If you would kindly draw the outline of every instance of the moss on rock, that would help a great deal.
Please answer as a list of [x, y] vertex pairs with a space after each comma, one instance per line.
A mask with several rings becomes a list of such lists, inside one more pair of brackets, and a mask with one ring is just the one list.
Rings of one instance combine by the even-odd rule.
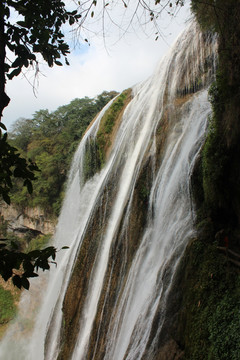
[[240, 277], [240, 270], [229, 261], [227, 254], [221, 253], [218, 248], [216, 243], [212, 244], [206, 243], [198, 239], [194, 239], [187, 248], [179, 270], [183, 275], [180, 280], [180, 285], [183, 295], [181, 303], [180, 314], [177, 336], [180, 342], [181, 346], [185, 350], [182, 359], [187, 360], [199, 360], [212, 359], [217, 360], [238, 359], [240, 348], [240, 289], [239, 285]]
[[102, 118], [100, 123], [99, 128], [96, 139], [96, 144], [98, 152], [98, 158], [102, 167], [103, 167], [107, 159], [111, 149], [123, 112], [129, 102], [130, 103], [132, 90], [128, 89], [121, 93], [105, 113]]

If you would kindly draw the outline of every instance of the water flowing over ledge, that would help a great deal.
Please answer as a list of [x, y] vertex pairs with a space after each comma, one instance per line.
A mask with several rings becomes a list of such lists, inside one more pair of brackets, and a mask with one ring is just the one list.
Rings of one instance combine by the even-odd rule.
[[194, 235], [194, 213], [191, 199], [190, 180], [192, 170], [202, 144], [210, 108], [207, 98], [207, 89], [214, 77], [216, 57], [216, 39], [200, 33], [193, 22], [177, 41], [174, 47], [161, 62], [151, 78], [133, 88], [132, 100], [126, 106], [112, 140], [111, 149], [104, 164], [86, 181], [84, 174], [85, 157], [90, 144], [95, 144], [97, 154], [97, 136], [101, 122], [111, 103], [103, 110], [83, 138], [75, 155], [69, 176], [68, 189], [55, 235], [55, 247], [67, 245], [71, 248], [59, 254], [57, 268], [51, 270], [47, 288], [35, 326], [28, 344], [17, 350], [18, 356], [11, 349], [7, 334], [0, 348], [0, 355], [7, 351], [8, 359], [65, 360], [93, 359], [122, 360], [157, 359], [158, 346], [167, 306], [168, 296], [176, 269], [189, 239]]

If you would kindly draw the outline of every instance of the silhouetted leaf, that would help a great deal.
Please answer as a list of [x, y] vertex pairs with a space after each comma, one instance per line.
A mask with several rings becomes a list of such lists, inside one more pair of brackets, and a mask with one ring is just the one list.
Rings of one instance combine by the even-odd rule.
[[30, 283], [29, 282], [27, 278], [23, 276], [21, 279], [21, 283], [22, 287], [23, 287], [27, 290], [29, 290]]
[[0, 127], [5, 130], [7, 130], [5, 125], [1, 122], [0, 123]]
[[12, 281], [15, 286], [17, 286], [20, 290], [22, 286], [22, 282], [21, 279], [19, 275], [15, 275], [12, 277]]

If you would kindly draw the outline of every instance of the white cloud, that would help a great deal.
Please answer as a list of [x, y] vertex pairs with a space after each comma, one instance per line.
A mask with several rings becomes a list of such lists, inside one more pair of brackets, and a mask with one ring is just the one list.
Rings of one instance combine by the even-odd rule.
[[155, 41], [153, 36], [147, 38], [142, 34], [128, 34], [114, 45], [108, 45], [115, 42], [117, 35], [115, 34], [107, 40], [107, 51], [104, 47], [102, 39], [96, 38], [91, 38], [91, 45], [86, 51], [86, 46], [73, 52], [69, 58], [71, 66], [55, 67], [49, 69], [45, 66], [41, 67], [44, 75], [39, 77], [39, 85], [37, 89], [37, 98], [34, 96], [32, 88], [22, 76], [15, 78], [7, 84], [7, 92], [11, 99], [10, 104], [4, 112], [3, 121], [9, 128], [12, 123], [20, 117], [30, 117], [36, 111], [40, 109], [48, 109], [51, 111], [55, 110], [58, 106], [66, 104], [76, 97], [80, 98], [86, 96], [92, 97], [100, 93], [104, 90], [115, 90], [120, 91], [133, 85], [138, 82], [142, 81], [152, 74], [154, 68], [159, 60], [167, 50], [184, 26], [184, 21], [188, 15], [188, 9], [184, 7], [182, 16], [173, 21], [169, 25], [169, 18], [163, 23], [165, 38]]

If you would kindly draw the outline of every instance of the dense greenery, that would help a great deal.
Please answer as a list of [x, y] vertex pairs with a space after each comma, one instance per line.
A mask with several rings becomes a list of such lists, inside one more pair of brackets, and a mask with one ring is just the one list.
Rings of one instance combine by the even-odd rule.
[[23, 208], [27, 206], [32, 207], [39, 206], [51, 215], [58, 215], [63, 197], [64, 191], [64, 187], [72, 156], [75, 151], [77, 146], [87, 127], [96, 115], [111, 98], [117, 95], [113, 90], [112, 92], [104, 92], [95, 98], [89, 98], [75, 99], [68, 105], [61, 106], [55, 111], [41, 110], [35, 113], [32, 119], [20, 119], [15, 123], [9, 136], [12, 145], [17, 148], [26, 158], [30, 158], [37, 163], [40, 170], [34, 183], [34, 187], [32, 197], [28, 194], [26, 188], [22, 187], [20, 183], [16, 181], [12, 193], [11, 199], [13, 204]]
[[[64, 3], [60, 0], [52, 0], [47, 2], [43, 0], [34, 1], [24, 0], [13, 1], [9, 0], [5, 0], [0, 2], [0, 122], [4, 108], [8, 105], [10, 100], [5, 91], [5, 84], [7, 79], [10, 80], [21, 73], [22, 68], [35, 67], [36, 74], [39, 70], [39, 60], [43, 59], [50, 67], [54, 65], [63, 65], [59, 60], [63, 55], [67, 64], [67, 55], [69, 52], [69, 46], [64, 40], [64, 35], [62, 29], [63, 24], [68, 23], [71, 25], [76, 24], [81, 16], [77, 10], [71, 11], [67, 11]], [[10, 146], [7, 140], [7, 133], [3, 135], [1, 130], [0, 155], [0, 167], [1, 171], [0, 184], [0, 196], [8, 203], [10, 202], [9, 193], [14, 178], [21, 178], [27, 188], [28, 192], [32, 193], [32, 185], [31, 181], [35, 179], [33, 171], [37, 167], [20, 157], [15, 148]], [[13, 13], [19, 16], [17, 22]], [[6, 130], [2, 123], [1, 127]], [[8, 56], [5, 55], [8, 50]]]
[[31, 160], [27, 161], [25, 158], [21, 157], [19, 153], [15, 147], [11, 146], [7, 140], [7, 133], [3, 134], [0, 129], [0, 159], [1, 157], [0, 166], [0, 195], [6, 203], [10, 204], [10, 199], [9, 194], [10, 190], [13, 186], [14, 179], [18, 178], [24, 179], [23, 183], [27, 190], [31, 194], [32, 192], [32, 180], [36, 179], [34, 171], [38, 171], [38, 167]]

